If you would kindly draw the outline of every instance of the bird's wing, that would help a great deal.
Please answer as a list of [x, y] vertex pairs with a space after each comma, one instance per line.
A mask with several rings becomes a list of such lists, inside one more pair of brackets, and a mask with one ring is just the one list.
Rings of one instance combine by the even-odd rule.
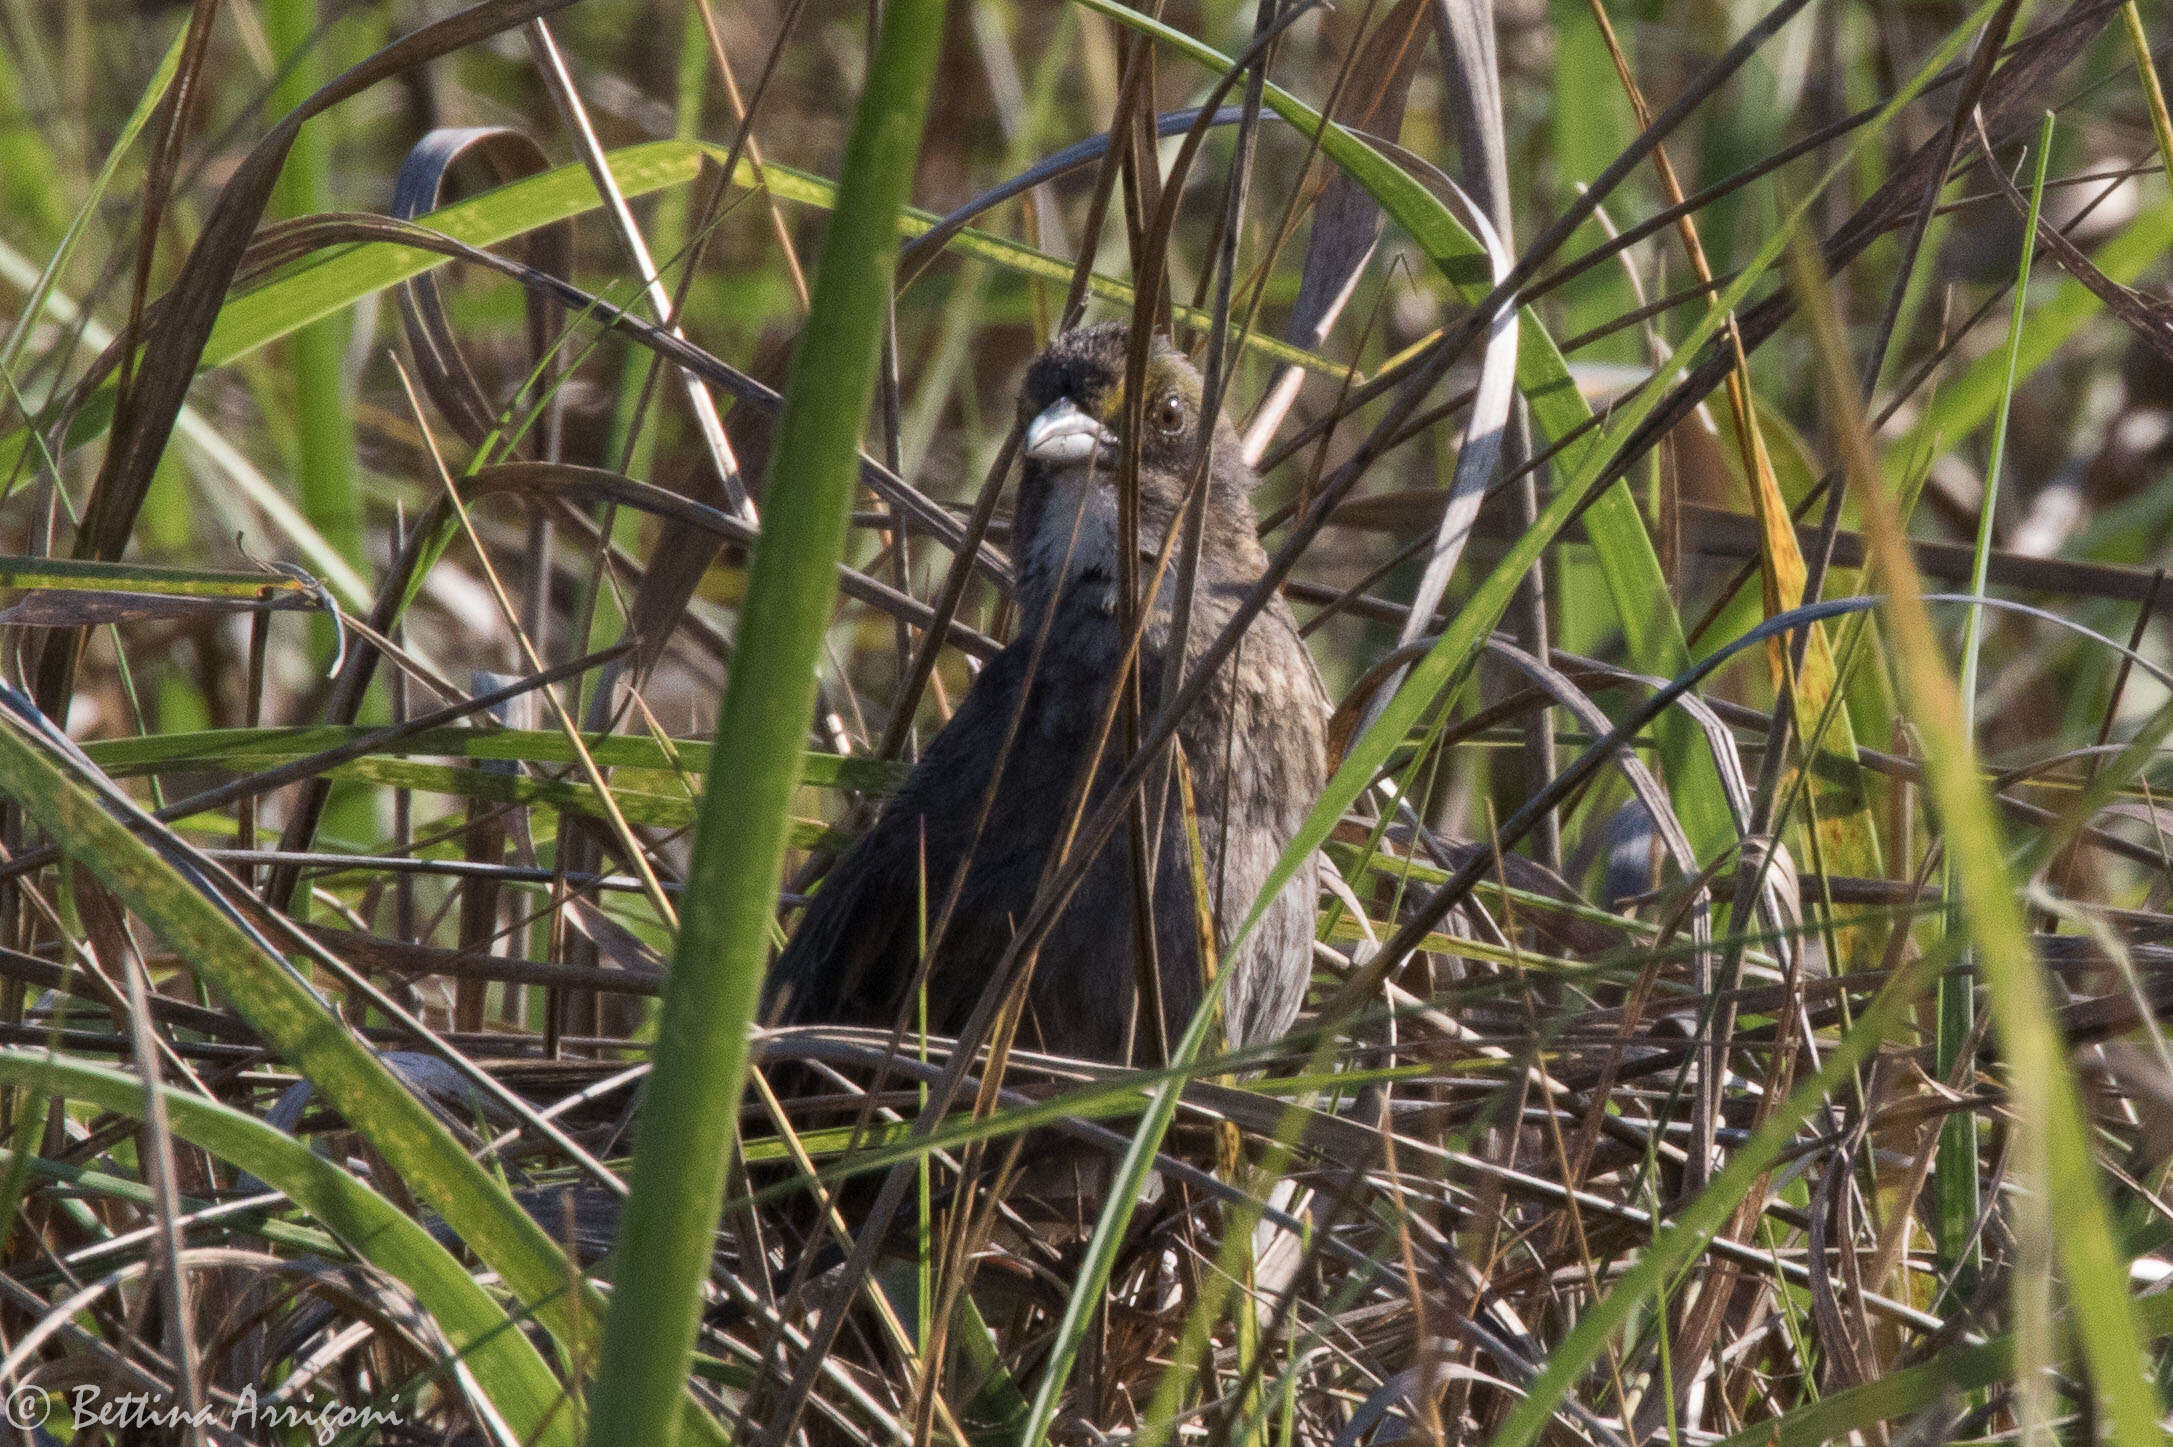
[[885, 842], [871, 832], [835, 866], [812, 899], [795, 934], [766, 980], [761, 1018], [774, 1025], [870, 1021], [876, 1013], [864, 999], [870, 983], [885, 979], [900, 935], [908, 881], [896, 878]]
[[834, 867], [809, 904], [798, 929], [766, 981], [762, 1018], [773, 1024], [840, 1022], [889, 1025], [895, 1019], [919, 960], [924, 881], [927, 916], [932, 922], [966, 847], [1022, 677], [1016, 644], [988, 663], [948, 724], [930, 743], [919, 766], [873, 827]]

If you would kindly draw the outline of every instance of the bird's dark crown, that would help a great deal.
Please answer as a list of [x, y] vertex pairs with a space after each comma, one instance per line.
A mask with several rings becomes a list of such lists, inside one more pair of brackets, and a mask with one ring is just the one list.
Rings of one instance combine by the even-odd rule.
[[[1075, 328], [1058, 336], [1028, 368], [1020, 397], [1025, 417], [1032, 417], [1064, 398], [1120, 436], [1125, 425], [1124, 385], [1130, 330], [1127, 322], [1116, 321]], [[1188, 475], [1198, 458], [1199, 419], [1205, 385], [1192, 363], [1159, 332], [1152, 336], [1145, 373], [1143, 427], [1140, 451], [1142, 466], [1170, 476]], [[1226, 414], [1218, 418], [1214, 443], [1219, 473], [1232, 470], [1225, 460], [1239, 456], [1238, 438]], [[1235, 468], [1250, 478], [1240, 459]]]

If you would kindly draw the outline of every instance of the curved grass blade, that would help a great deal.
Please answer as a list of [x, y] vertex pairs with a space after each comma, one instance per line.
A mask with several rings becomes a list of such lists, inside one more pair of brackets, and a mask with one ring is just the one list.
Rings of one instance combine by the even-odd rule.
[[71, 777], [10, 717], [0, 725], [0, 792], [93, 874], [205, 979], [224, 994], [277, 1051], [304, 1074], [405, 1180], [579, 1358], [594, 1330], [586, 1296], [566, 1291], [579, 1273], [538, 1225], [508, 1196], [501, 1182], [471, 1159], [446, 1129], [329, 1010], [291, 966], [241, 926], [227, 908], [191, 884], [155, 847], [114, 818], [91, 791]]
[[[1310, 138], [1400, 226], [1465, 301], [1477, 303], [1492, 287], [1488, 250], [1425, 185], [1361, 138], [1272, 83], [1262, 91], [1265, 103]], [[1684, 632], [1649, 535], [1626, 484], [1605, 490], [1584, 509], [1583, 520], [1615, 606], [1630, 658], [1641, 671], [1670, 677], [1690, 665]], [[1520, 310], [1515, 377], [1542, 431], [1555, 440], [1582, 433], [1557, 455], [1555, 466], [1562, 476], [1596, 471], [1610, 451], [1557, 346], [1533, 310]], [[1735, 840], [1717, 771], [1685, 720], [1669, 717], [1656, 729], [1680, 816], [1701, 859], [1710, 858]], [[1175, 28], [1112, 0], [1079, 0], [1080, 4], [1133, 28], [1216, 74], [1229, 70], [1232, 60]]]
[[[571, 1445], [579, 1440], [565, 1388], [499, 1304], [426, 1229], [333, 1162], [264, 1121], [188, 1092], [161, 1087], [175, 1135], [272, 1185], [363, 1259], [406, 1285], [434, 1319], [484, 1392], [524, 1442]], [[0, 1048], [0, 1081], [86, 1102], [123, 1116], [140, 1117], [145, 1108], [143, 1083], [131, 1074], [38, 1051]]]
[[[306, 121], [402, 70], [474, 43], [571, 0], [479, 0], [456, 13], [417, 28], [346, 71], [294, 108], [253, 148], [222, 189], [163, 304], [161, 321], [144, 345], [117, 428], [81, 514], [75, 549], [78, 556], [117, 558], [127, 542], [156, 465], [163, 453], [250, 237], [258, 227], [291, 147]], [[51, 703], [63, 689], [74, 663], [73, 642], [55, 639], [43, 651], [34, 693]]]
[[[446, 264], [449, 257], [418, 248], [372, 242], [332, 248], [228, 299], [201, 355], [201, 367], [223, 366], [375, 294]], [[415, 223], [472, 246], [489, 247], [596, 209], [601, 205], [585, 167], [573, 165], [514, 182], [415, 218]], [[706, 160], [720, 164], [730, 157], [728, 147], [677, 140], [636, 144], [610, 153], [606, 159], [622, 194], [633, 199], [693, 182]], [[985, 231], [964, 227], [946, 242], [947, 248], [1030, 278], [1069, 282], [1073, 263]], [[836, 185], [822, 177], [767, 161], [759, 172], [742, 157], [732, 183], [742, 189], [765, 189], [779, 199], [826, 209], [836, 205]], [[1270, 359], [1340, 378], [1347, 365], [1259, 333], [1247, 336], [1245, 346]], [[71, 423], [66, 446], [79, 446], [102, 435], [112, 421], [113, 395], [109, 384], [90, 395]], [[1123, 282], [1095, 272], [1089, 286], [1096, 298], [1129, 308], [1133, 290]], [[942, 218], [917, 208], [905, 208], [897, 224], [901, 237], [912, 238], [933, 229]], [[27, 443], [20, 429], [0, 439], [0, 468], [12, 467]], [[1203, 327], [1211, 320], [1204, 311], [1182, 308], [1184, 319]]]

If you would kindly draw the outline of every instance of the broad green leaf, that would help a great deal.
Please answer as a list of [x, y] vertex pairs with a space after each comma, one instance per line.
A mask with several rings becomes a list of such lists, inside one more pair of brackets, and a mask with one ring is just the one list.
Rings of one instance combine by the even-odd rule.
[[172, 596], [263, 601], [312, 598], [315, 591], [302, 581], [287, 575], [164, 567], [124, 562], [82, 561], [55, 557], [0, 556], [0, 589], [120, 592]]
[[[450, 263], [450, 257], [420, 248], [375, 242], [328, 248], [228, 300], [206, 346], [202, 366], [224, 366], [370, 295]], [[596, 190], [584, 167], [574, 165], [519, 180], [416, 218], [416, 224], [474, 247], [487, 248], [599, 207]], [[688, 184], [698, 175], [705, 157], [720, 164], [730, 156], [727, 147], [673, 139], [625, 147], [607, 156], [615, 180], [629, 199]], [[985, 231], [967, 228], [949, 240], [946, 248], [1026, 276], [1063, 283], [1070, 279], [1072, 263]], [[829, 210], [836, 202], [834, 182], [770, 162], [760, 172], [768, 191], [783, 200]], [[67, 442], [71, 449], [102, 435], [111, 422], [113, 394], [110, 382], [88, 398], [72, 423]], [[1254, 335], [1246, 343], [1261, 355], [1341, 378], [1348, 366], [1261, 335]], [[1096, 273], [1089, 284], [1095, 296], [1119, 306], [1131, 305], [1130, 285]], [[918, 236], [941, 218], [909, 207], [897, 222], [901, 236]], [[14, 468], [27, 439], [19, 428], [0, 440], [0, 470]], [[733, 176], [736, 186], [753, 188], [757, 173], [744, 156]], [[1180, 314], [1204, 327], [1207, 316], [1185, 307]]]
[[[85, 744], [86, 753], [106, 771], [117, 776], [156, 773], [168, 768], [217, 764], [238, 769], [253, 768], [346, 746], [381, 730], [369, 727], [329, 725], [224, 729], [101, 740]], [[577, 761], [563, 732], [446, 727], [404, 737], [382, 750], [387, 755], [441, 756], [563, 765]], [[707, 771], [714, 747], [707, 741], [673, 739], [670, 753], [656, 739], [644, 736], [585, 734], [582, 741], [600, 767], [701, 775]], [[802, 764], [802, 784], [876, 792], [894, 787], [907, 774], [906, 766], [863, 757], [809, 753]]]

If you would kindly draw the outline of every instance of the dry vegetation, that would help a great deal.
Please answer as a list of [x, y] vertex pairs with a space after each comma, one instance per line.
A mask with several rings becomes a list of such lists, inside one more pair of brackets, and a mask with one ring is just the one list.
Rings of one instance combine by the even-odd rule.
[[[588, 1411], [598, 1353], [674, 1386], [634, 1404], [690, 1442], [1718, 1443], [2158, 1440], [2169, 1379], [2173, 959], [2161, 744], [2173, 721], [2161, 563], [2173, 525], [2173, 310], [2158, 297], [2173, 211], [2158, 2], [1485, 0], [890, 2], [891, 11], [798, 0], [0, 0], [0, 971], [0, 1387], [10, 1432], [40, 1441], [636, 1441], [638, 1415]], [[762, 957], [1009, 627], [1005, 551], [1019, 368], [1078, 309], [1169, 321], [1181, 346], [1226, 359], [1229, 411], [1259, 445], [1266, 540], [1334, 700], [1340, 766], [1307, 835], [1336, 864], [1305, 1013], [1291, 1038], [1240, 1060], [1188, 1040], [1152, 1069], [842, 1029], [756, 1030], [744, 1093], [736, 1048]], [[713, 1260], [689, 1372], [672, 1299], [607, 1291], [638, 1103], [693, 1183], [643, 1203]], [[849, 482], [853, 509], [827, 632], [742, 627], [750, 583], [827, 597], [831, 556], [752, 558]], [[838, 279], [890, 276], [881, 166], [846, 155], [856, 113], [908, 115], [932, 84], [887, 321]], [[1055, 1151], [1098, 1162], [1117, 1185], [1062, 1230], [1011, 1211], [1015, 1166]], [[664, 979], [720, 1054], [641, 1093]], [[821, 692], [779, 748], [717, 726], [723, 689], [791, 700], [812, 672]], [[885, 327], [872, 398], [795, 347]]]

